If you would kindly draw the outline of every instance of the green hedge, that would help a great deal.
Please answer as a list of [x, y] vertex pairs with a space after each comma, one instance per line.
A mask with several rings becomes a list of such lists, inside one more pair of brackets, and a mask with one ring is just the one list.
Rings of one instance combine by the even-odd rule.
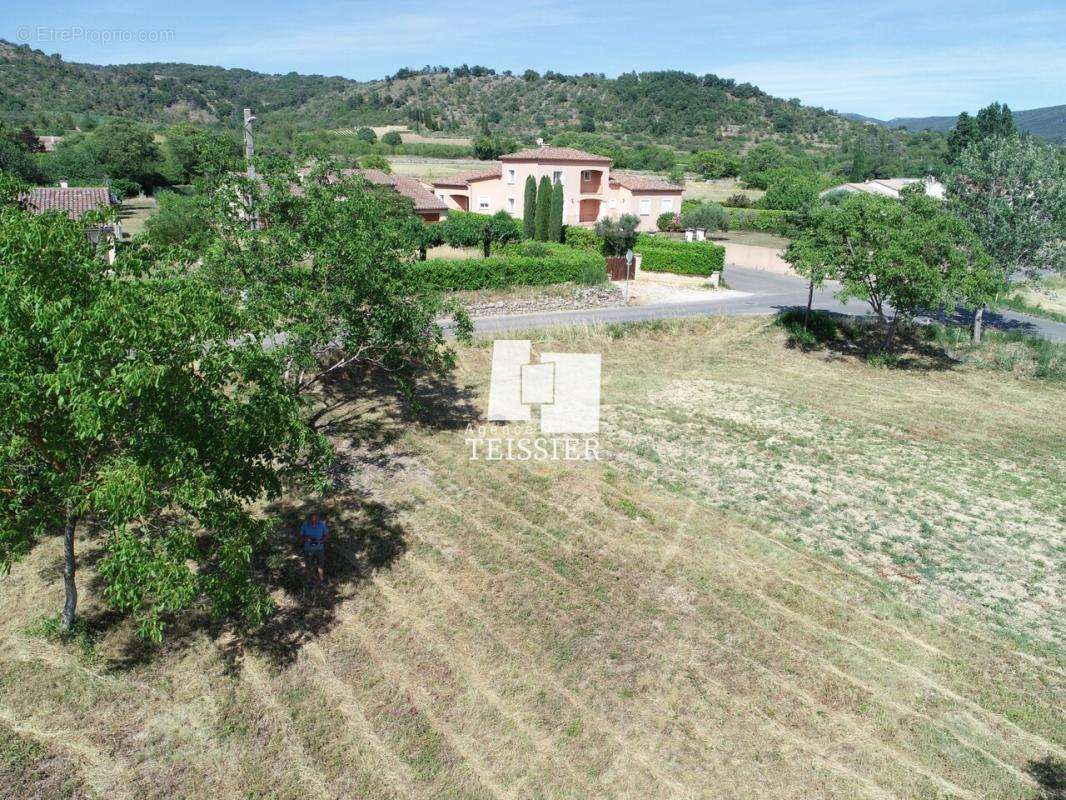
[[596, 282], [592, 277], [605, 275], [605, 258], [600, 254], [561, 245], [547, 245], [551, 251], [545, 256], [523, 255], [517, 247], [511, 246], [497, 254], [486, 258], [452, 260], [448, 259], [432, 259], [412, 264], [411, 268], [422, 282], [440, 290], [470, 290], [521, 285], [544, 285], [568, 282]]
[[602, 252], [603, 241], [596, 233], [594, 229], [590, 228], [575, 226], [566, 226], [564, 230], [564, 238], [565, 244], [571, 247], [598, 252]]
[[799, 212], [775, 210], [727, 208], [730, 218], [730, 227], [734, 230], [749, 230], [773, 233], [787, 237], [798, 235]]
[[725, 248], [707, 241], [699, 242], [687, 242], [643, 235], [637, 239], [635, 251], [641, 255], [641, 270], [688, 275], [708, 276], [722, 270], [724, 264]]

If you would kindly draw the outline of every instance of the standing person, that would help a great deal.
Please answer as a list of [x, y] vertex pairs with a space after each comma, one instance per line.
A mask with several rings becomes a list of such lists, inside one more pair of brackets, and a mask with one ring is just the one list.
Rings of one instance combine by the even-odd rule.
[[302, 540], [307, 581], [309, 586], [316, 588], [324, 582], [325, 544], [329, 534], [329, 530], [324, 520], [319, 517], [318, 513], [312, 512], [300, 527], [300, 533]]

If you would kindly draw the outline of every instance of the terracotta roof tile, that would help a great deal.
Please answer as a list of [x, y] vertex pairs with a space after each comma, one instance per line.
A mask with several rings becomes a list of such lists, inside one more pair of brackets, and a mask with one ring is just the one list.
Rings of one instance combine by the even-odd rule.
[[433, 186], [466, 186], [471, 181], [493, 178], [498, 178], [502, 176], [502, 166], [498, 165], [491, 168], [479, 170], [475, 170], [444, 177], [433, 181]]
[[561, 147], [542, 146], [500, 156], [501, 161], [551, 160], [558, 161], [566, 161], [610, 163], [611, 159], [606, 156], [602, 156], [571, 148]]
[[392, 175], [377, 169], [357, 169], [355, 170], [344, 170], [342, 174], [356, 174], [376, 185], [390, 186], [398, 192], [412, 200], [416, 211], [432, 212], [437, 211], [445, 211], [449, 208], [446, 203], [435, 195], [425, 184], [412, 177]]
[[659, 176], [612, 171], [610, 175], [610, 180], [632, 191], [672, 191], [681, 192], [684, 187]]
[[77, 219], [89, 212], [110, 206], [112, 202], [109, 190], [105, 187], [79, 187], [71, 188], [37, 187], [19, 197], [29, 209], [38, 213], [53, 211], [65, 212], [70, 219]]

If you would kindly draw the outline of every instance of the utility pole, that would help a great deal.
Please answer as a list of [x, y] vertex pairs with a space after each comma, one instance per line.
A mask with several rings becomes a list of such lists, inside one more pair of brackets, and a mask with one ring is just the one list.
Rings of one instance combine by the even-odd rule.
[[[243, 130], [245, 150], [246, 170], [249, 181], [254, 183], [256, 179], [256, 173], [253, 161], [254, 147], [252, 124], [256, 119], [250, 108], [243, 108]], [[259, 225], [258, 213], [250, 209], [249, 214], [249, 227], [253, 230], [258, 229]], [[251, 207], [250, 196], [248, 206]]]
[[252, 124], [256, 119], [250, 108], [244, 108], [243, 113], [243, 129], [245, 149], [245, 156], [247, 168], [247, 175], [249, 179], [254, 180], [256, 176], [255, 169], [252, 159], [254, 155], [254, 146], [252, 128]]

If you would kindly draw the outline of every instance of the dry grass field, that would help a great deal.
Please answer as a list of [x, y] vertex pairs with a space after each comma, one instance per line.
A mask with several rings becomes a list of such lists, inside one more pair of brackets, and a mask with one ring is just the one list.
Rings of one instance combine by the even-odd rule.
[[[386, 125], [384, 126], [373, 126], [372, 129], [379, 138], [388, 132], [393, 131], [399, 132], [403, 143], [426, 143], [445, 144], [461, 146], [470, 146], [473, 140], [469, 137], [455, 136], [425, 135], [410, 130], [406, 125]], [[356, 129], [347, 129], [343, 131], [354, 134]]]
[[[1063, 572], [1066, 465], [1066, 389], [1062, 384], [929, 358], [913, 369], [879, 369], [839, 352], [801, 352], [766, 319], [721, 318], [630, 327], [559, 331], [533, 338], [536, 350], [603, 353], [601, 462], [471, 461], [465, 437], [484, 415], [491, 343], [462, 348], [455, 382], [426, 393], [435, 413], [405, 411], [388, 397], [333, 386], [322, 399], [322, 422], [340, 450], [335, 493], [322, 501], [333, 527], [330, 592], [313, 604], [301, 599], [298, 552], [286, 537], [263, 562], [280, 607], [275, 623], [243, 638], [207, 620], [178, 630], [164, 648], [144, 648], [98, 604], [90, 553], [83, 557], [89, 624], [81, 641], [62, 643], [32, 633], [34, 620], [60, 606], [59, 548], [42, 546], [0, 582], [0, 797], [376, 798], [997, 798], [1058, 798], [1066, 756]], [[293, 522], [307, 506], [285, 502], [266, 510]]]
[[683, 194], [683, 199], [691, 199], [717, 203], [721, 203], [734, 194], [743, 194], [753, 201], [757, 200], [765, 194], [763, 190], [742, 188], [737, 179], [727, 179], [703, 180], [686, 179]]
[[429, 182], [436, 179], [460, 173], [487, 169], [498, 162], [483, 161], [474, 159], [442, 159], [414, 156], [388, 156], [393, 173], [415, 177], [421, 180]]

